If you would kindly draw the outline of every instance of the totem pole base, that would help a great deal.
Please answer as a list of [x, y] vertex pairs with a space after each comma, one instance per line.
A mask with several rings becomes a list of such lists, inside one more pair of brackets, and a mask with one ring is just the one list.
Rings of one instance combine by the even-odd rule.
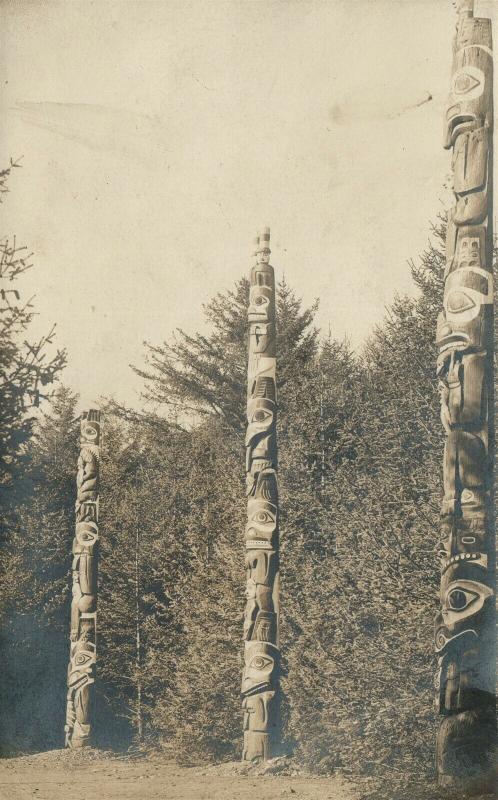
[[441, 788], [456, 790], [463, 793], [476, 795], [492, 791], [496, 788], [498, 773], [498, 757], [495, 722], [495, 714], [494, 710], [480, 714], [475, 711], [468, 711], [445, 718], [441, 724], [437, 739], [436, 754], [438, 774], [438, 784]]
[[269, 734], [256, 732], [244, 732], [244, 741], [242, 761], [251, 762], [255, 762], [266, 761], [273, 757], [272, 748]]

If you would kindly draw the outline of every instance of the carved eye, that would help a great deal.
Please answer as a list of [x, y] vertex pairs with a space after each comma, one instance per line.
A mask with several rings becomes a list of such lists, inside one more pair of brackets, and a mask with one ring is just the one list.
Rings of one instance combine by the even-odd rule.
[[480, 85], [480, 81], [479, 81], [468, 73], [460, 73], [456, 78], [454, 84], [454, 94], [465, 94], [469, 92]]
[[460, 588], [455, 588], [448, 594], [448, 605], [450, 609], [457, 611], [463, 611], [480, 596], [477, 593], [469, 590], [464, 590]]
[[88, 425], [84, 427], [82, 432], [84, 437], [91, 440], [97, 438], [98, 433], [96, 429], [92, 426]]
[[264, 409], [257, 409], [252, 416], [252, 422], [263, 423], [271, 419], [273, 415], [272, 412]]
[[86, 653], [80, 653], [75, 657], [74, 661], [75, 665], [81, 667], [81, 666], [85, 666], [87, 664], [92, 660], [90, 655]]
[[447, 301], [447, 307], [450, 312], [455, 313], [460, 313], [468, 310], [474, 307], [475, 305], [474, 301], [466, 294], [462, 292], [455, 291], [450, 294]]
[[257, 656], [252, 659], [251, 664], [250, 663], [251, 668], [258, 670], [265, 670], [269, 667], [271, 668], [273, 665], [273, 659], [265, 656]]
[[266, 510], [262, 510], [257, 512], [257, 513], [253, 515], [252, 520], [257, 523], [264, 524], [275, 523], [275, 516]]

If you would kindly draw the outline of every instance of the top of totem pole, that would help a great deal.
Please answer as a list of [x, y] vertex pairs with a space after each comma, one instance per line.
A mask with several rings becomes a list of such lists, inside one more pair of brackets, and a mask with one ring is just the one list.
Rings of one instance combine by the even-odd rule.
[[270, 227], [263, 227], [256, 240], [256, 263], [269, 263], [271, 251], [270, 248]]
[[460, 17], [465, 16], [470, 18], [474, 16], [474, 0], [456, 0], [457, 13]]

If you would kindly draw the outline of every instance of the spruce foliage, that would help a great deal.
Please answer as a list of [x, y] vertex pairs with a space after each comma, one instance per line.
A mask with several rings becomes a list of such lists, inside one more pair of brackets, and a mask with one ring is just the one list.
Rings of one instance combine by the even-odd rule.
[[[281, 546], [281, 589], [285, 748], [310, 769], [324, 774], [338, 768], [353, 775], [400, 777], [397, 784], [413, 786], [431, 776], [434, 732], [432, 626], [437, 604], [437, 570], [433, 550], [437, 541], [443, 437], [435, 377], [435, 319], [441, 306], [444, 226], [438, 223], [426, 251], [411, 269], [417, 293], [396, 298], [360, 353], [354, 353], [347, 342], [321, 336], [315, 326], [316, 304], [307, 309], [284, 280], [278, 286], [278, 427]], [[207, 334], [178, 332], [166, 342], [146, 345], [145, 364], [134, 369], [143, 379], [148, 411], [132, 411], [112, 402], [104, 411], [100, 529], [98, 683], [100, 744], [162, 746], [183, 764], [233, 759], [240, 756], [243, 589], [244, 465], [248, 281], [242, 278], [231, 291], [221, 292], [206, 306]], [[76, 450], [74, 397], [61, 389], [50, 415], [41, 422], [30, 451], [31, 499], [21, 511], [22, 525], [8, 552], [8, 581], [4, 599], [9, 636], [25, 644], [41, 621], [60, 632], [66, 625]], [[20, 694], [24, 676], [6, 690]], [[42, 679], [44, 698], [51, 694], [46, 674]], [[30, 630], [19, 628], [29, 612]]]

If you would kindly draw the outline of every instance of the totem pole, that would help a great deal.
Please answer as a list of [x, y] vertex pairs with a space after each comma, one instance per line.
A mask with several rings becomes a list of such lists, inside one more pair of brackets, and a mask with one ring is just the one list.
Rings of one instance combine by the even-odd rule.
[[459, 0], [457, 28], [453, 46], [453, 60], [450, 95], [445, 120], [445, 149], [452, 149], [453, 189], [456, 200], [448, 219], [443, 311], [439, 314], [436, 339], [439, 351], [437, 366], [441, 395], [441, 419], [446, 432], [441, 542], [438, 549], [441, 560], [440, 611], [436, 619], [435, 639], [438, 664], [436, 701], [440, 717], [436, 751], [438, 779], [441, 786], [471, 786], [486, 783], [496, 739], [495, 696], [495, 547], [492, 499], [493, 419], [492, 152], [493, 103], [492, 92], [492, 49], [491, 20], [473, 17], [473, 0]]
[[97, 569], [98, 551], [99, 469], [99, 458], [101, 427], [99, 411], [92, 410], [83, 413], [81, 418], [80, 451], [78, 462], [75, 536], [73, 540], [71, 624], [70, 637], [70, 660], [68, 670], [68, 685], [66, 723], [66, 747], [79, 748], [90, 745], [92, 714], [93, 685], [95, 680], [96, 648]]
[[244, 721], [243, 761], [267, 760], [277, 754], [280, 740], [279, 649], [278, 593], [279, 589], [278, 510], [276, 420], [276, 322], [274, 269], [269, 263], [270, 251], [269, 247], [270, 233], [266, 227], [256, 241], [256, 262], [251, 271], [248, 316], [249, 327], [246, 453], [247, 521], [245, 532], [246, 555], [245, 560], [247, 578], [244, 629], [244, 668], [242, 682]]

